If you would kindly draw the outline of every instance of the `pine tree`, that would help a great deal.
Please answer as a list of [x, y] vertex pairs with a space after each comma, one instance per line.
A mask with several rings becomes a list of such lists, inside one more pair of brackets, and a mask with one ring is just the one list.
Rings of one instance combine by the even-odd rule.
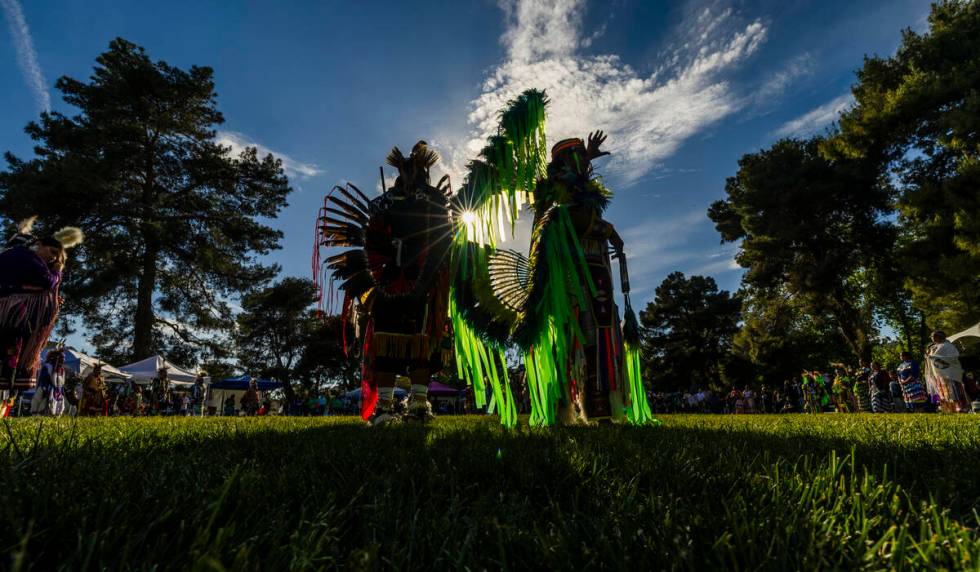
[[215, 128], [224, 121], [218, 110], [212, 68], [193, 66], [187, 71], [150, 58], [141, 47], [117, 38], [100, 57], [88, 82], [62, 76], [56, 84], [66, 103], [78, 109], [76, 116], [47, 111], [25, 128], [36, 144], [35, 157], [25, 161], [6, 153], [7, 169], [0, 174], [0, 211], [10, 220], [37, 213], [46, 225], [74, 224], [86, 230], [87, 242], [75, 252], [62, 290], [68, 302], [65, 311], [83, 318], [104, 358], [139, 359], [169, 348], [200, 349], [215, 332], [229, 329], [234, 323], [228, 299], [266, 283], [278, 270], [255, 259], [277, 248], [282, 234], [263, 223], [277, 216], [291, 190], [280, 161], [270, 155], [260, 159], [253, 147], [236, 156], [216, 142]]

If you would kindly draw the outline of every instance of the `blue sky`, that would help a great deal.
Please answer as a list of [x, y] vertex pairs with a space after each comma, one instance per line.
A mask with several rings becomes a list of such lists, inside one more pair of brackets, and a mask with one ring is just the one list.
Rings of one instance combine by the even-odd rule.
[[118, 35], [145, 47], [152, 58], [180, 66], [209, 65], [215, 69], [219, 107], [226, 117], [219, 136], [231, 145], [255, 144], [283, 158], [295, 191], [276, 225], [285, 232], [283, 249], [272, 254], [286, 275], [308, 276], [314, 217], [327, 189], [346, 179], [373, 193], [378, 187], [378, 168], [392, 144], [407, 148], [420, 138], [436, 146], [457, 185], [462, 165], [479, 147], [502, 103], [527, 87], [546, 88], [552, 101], [548, 125], [549, 141], [604, 128], [612, 155], [597, 166], [617, 196], [607, 215], [627, 241], [635, 305], [644, 306], [663, 277], [673, 270], [714, 276], [722, 288], [737, 289], [740, 273], [733, 263], [734, 246], [721, 244], [705, 212], [711, 202], [723, 197], [725, 178], [734, 174], [739, 156], [766, 147], [782, 136], [820, 132], [849, 101], [848, 88], [865, 54], [890, 55], [899, 44], [901, 28], [925, 29], [929, 5], [923, 0], [780, 2], [631, 1], [587, 2], [580, 0], [518, 1], [461, 0], [442, 2], [242, 2], [218, 1], [112, 2], [101, 0], [0, 0], [6, 26], [0, 32], [0, 149], [27, 158], [32, 146], [22, 127], [46, 107], [69, 112], [52, 86], [59, 75], [88, 78], [95, 58]]

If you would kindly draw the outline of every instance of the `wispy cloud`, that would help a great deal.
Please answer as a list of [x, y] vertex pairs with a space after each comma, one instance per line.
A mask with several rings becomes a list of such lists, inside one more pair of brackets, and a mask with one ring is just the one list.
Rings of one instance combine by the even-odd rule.
[[18, 63], [25, 81], [33, 94], [36, 104], [40, 111], [49, 111], [51, 106], [50, 97], [33, 43], [32, 37], [20, 4], [18, 0], [0, 0], [0, 6], [3, 10], [17, 56]]
[[233, 154], [237, 155], [247, 147], [255, 147], [260, 157], [270, 154], [282, 161], [284, 171], [291, 178], [298, 178], [303, 179], [313, 177], [324, 172], [314, 164], [301, 162], [283, 153], [277, 152], [251, 140], [243, 134], [231, 131], [218, 131], [217, 136], [217, 142], [222, 145], [230, 147]]
[[700, 232], [709, 221], [704, 210], [699, 209], [667, 218], [652, 218], [637, 225], [620, 230], [620, 234], [624, 240], [631, 281], [635, 285], [640, 287], [634, 289], [638, 295], [653, 290], [662, 278], [671, 272], [689, 264], [690, 260], [704, 255], [691, 246], [692, 238]]
[[796, 118], [785, 123], [772, 133], [777, 137], [801, 137], [814, 134], [837, 120], [842, 112], [854, 102], [853, 96], [849, 93], [840, 96]]
[[749, 102], [732, 92], [727, 74], [757, 51], [766, 38], [767, 28], [761, 20], [741, 23], [731, 10], [712, 5], [688, 14], [652, 75], [642, 75], [614, 54], [586, 55], [580, 51], [593, 43], [595, 35], [582, 32], [583, 0], [509, 0], [502, 4], [508, 23], [501, 40], [506, 49], [506, 59], [489, 72], [479, 96], [473, 101], [469, 121], [473, 129], [465, 149], [468, 156], [474, 156], [495, 128], [499, 109], [523, 90], [534, 87], [546, 90], [551, 101], [547, 130], [552, 141], [571, 136], [583, 137], [593, 129], [604, 129], [609, 135], [609, 148], [614, 154], [604, 169], [625, 185], [637, 181], [674, 153], [684, 141], [721, 120]]
[[707, 261], [698, 266], [693, 267], [688, 273], [691, 275], [699, 275], [714, 276], [719, 274], [741, 270], [741, 266], [736, 262], [735, 257], [737, 249], [729, 248], [724, 250], [710, 254], [706, 257]]
[[698, 209], [667, 218], [652, 218], [637, 225], [625, 229], [620, 232], [626, 245], [626, 251], [633, 291], [637, 300], [652, 292], [669, 273], [679, 270], [689, 276], [696, 275], [718, 276], [742, 270], [735, 260], [739, 248], [734, 245], [705, 247], [700, 238], [709, 228], [710, 221], [705, 210]]
[[768, 109], [772, 108], [773, 100], [778, 98], [792, 88], [793, 84], [802, 78], [812, 74], [814, 66], [813, 58], [810, 53], [805, 52], [794, 57], [782, 68], [768, 76], [760, 85], [752, 96], [753, 104]]

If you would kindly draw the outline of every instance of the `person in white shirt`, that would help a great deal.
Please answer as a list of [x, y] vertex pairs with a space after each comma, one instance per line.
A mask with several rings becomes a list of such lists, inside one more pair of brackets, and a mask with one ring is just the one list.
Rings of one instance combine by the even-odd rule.
[[930, 394], [938, 394], [942, 411], [951, 413], [960, 412], [968, 412], [970, 407], [965, 388], [962, 382], [963, 370], [959, 360], [959, 353], [956, 347], [947, 340], [944, 332], [937, 330], [932, 335], [933, 343], [929, 347], [925, 357], [927, 385]]

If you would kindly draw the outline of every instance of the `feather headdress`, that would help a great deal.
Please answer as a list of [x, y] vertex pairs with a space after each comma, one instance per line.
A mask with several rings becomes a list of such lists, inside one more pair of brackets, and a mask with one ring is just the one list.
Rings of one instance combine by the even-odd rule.
[[59, 242], [64, 249], [69, 249], [75, 247], [83, 241], [84, 235], [81, 229], [77, 227], [66, 226], [60, 229], [53, 234], [52, 237]]
[[37, 219], [37, 215], [34, 215], [18, 222], [16, 226], [17, 226], [17, 231], [19, 234], [28, 235], [32, 232], [33, 226]]
[[33, 216], [17, 222], [15, 226], [16, 230], [6, 241], [4, 245], [5, 248], [11, 248], [17, 246], [28, 246], [36, 241], [36, 237], [31, 234], [37, 216]]
[[390, 165], [401, 170], [405, 169], [412, 165], [425, 169], [432, 167], [439, 160], [439, 156], [435, 151], [431, 149], [425, 141], [418, 141], [413, 147], [410, 154], [407, 158], [397, 146], [393, 148], [387, 157], [386, 162]]

